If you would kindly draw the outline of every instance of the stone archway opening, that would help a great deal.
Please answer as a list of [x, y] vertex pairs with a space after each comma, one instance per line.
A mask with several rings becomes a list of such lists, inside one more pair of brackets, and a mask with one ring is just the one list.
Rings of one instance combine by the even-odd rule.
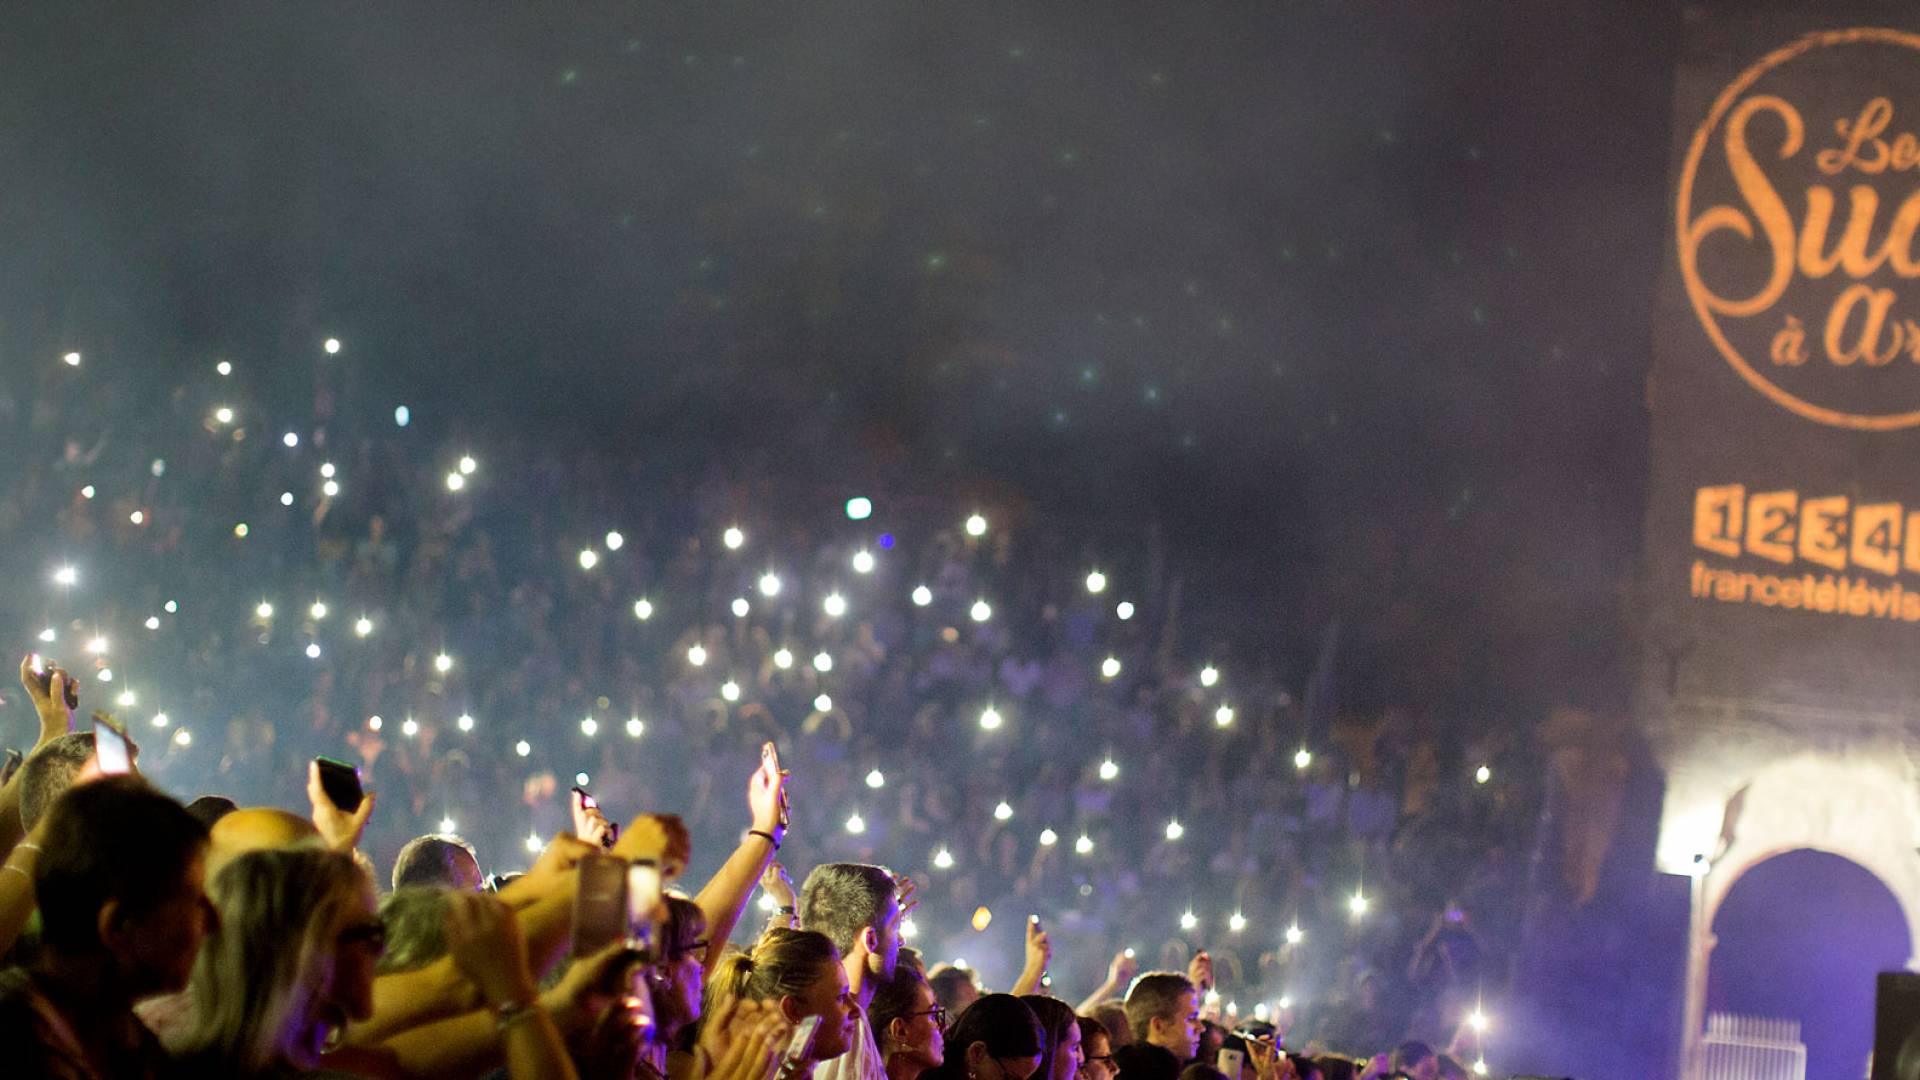
[[1713, 918], [1714, 943], [1708, 970], [1707, 1005], [1709, 1011], [1799, 1020], [1808, 1052], [1809, 1079], [1861, 1077], [1872, 1046], [1875, 973], [1905, 968], [1914, 952], [1906, 912], [1888, 886], [1859, 864], [1835, 854], [1803, 848], [1770, 857], [1749, 868], [1732, 883]]

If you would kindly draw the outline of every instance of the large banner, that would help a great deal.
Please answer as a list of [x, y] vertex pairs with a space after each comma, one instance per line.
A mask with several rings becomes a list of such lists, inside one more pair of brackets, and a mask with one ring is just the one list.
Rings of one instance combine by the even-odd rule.
[[1677, 75], [1673, 181], [1649, 393], [1654, 448], [1645, 581], [1649, 657], [1669, 699], [1744, 701], [1879, 713], [1920, 696], [1920, 9], [1906, 26], [1853, 24], [1823, 8], [1812, 23], [1802, 14], [1695, 21]]

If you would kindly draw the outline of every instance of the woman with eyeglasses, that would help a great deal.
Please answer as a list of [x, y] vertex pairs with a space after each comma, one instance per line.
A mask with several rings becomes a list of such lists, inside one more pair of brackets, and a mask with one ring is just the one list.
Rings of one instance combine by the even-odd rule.
[[925, 1072], [919, 1080], [1047, 1080], [1039, 1072], [1048, 1042], [1039, 1020], [1025, 1002], [1012, 994], [984, 994], [963, 1012], [944, 1035], [943, 1065]]
[[1118, 1071], [1114, 1063], [1112, 1037], [1107, 1027], [1098, 1020], [1082, 1016], [1077, 1021], [1081, 1042], [1083, 1064], [1079, 1074], [1080, 1080], [1114, 1080]]
[[384, 931], [376, 914], [372, 883], [350, 855], [314, 848], [249, 852], [232, 861], [217, 874], [209, 891], [219, 920], [197, 957], [187, 990], [191, 1010], [182, 1030], [167, 1042], [186, 1075], [289, 1078], [310, 1072], [349, 1019], [364, 1019], [372, 1013], [374, 969], [384, 945]]
[[1035, 1080], [1075, 1080], [1084, 1060], [1077, 1017], [1070, 1005], [1059, 999], [1044, 995], [1026, 995], [1021, 998], [1033, 1011], [1045, 1034], [1042, 1062], [1035, 1074]]
[[946, 1010], [937, 1002], [923, 970], [916, 964], [909, 963], [904, 949], [893, 977], [880, 984], [868, 1008], [868, 1018], [877, 1037], [889, 1080], [917, 1080], [925, 1071], [943, 1064]]

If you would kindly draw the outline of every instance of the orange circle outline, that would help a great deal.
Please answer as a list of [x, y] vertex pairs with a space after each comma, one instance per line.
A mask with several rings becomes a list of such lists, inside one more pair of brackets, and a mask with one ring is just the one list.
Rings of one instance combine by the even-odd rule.
[[[1888, 29], [1857, 28], [1812, 33], [1761, 58], [1724, 89], [1692, 138], [1680, 178], [1675, 223], [1676, 253], [1685, 245], [1694, 180], [1710, 134], [1716, 128], [1739, 95], [1769, 71], [1813, 49], [1868, 40], [1903, 45], [1920, 53], [1920, 35]], [[1755, 369], [1732, 347], [1704, 303], [1704, 285], [1686, 272], [1686, 260], [1681, 259], [1681, 278], [1694, 310], [1721, 355], [1749, 385], [1783, 407], [1803, 417], [1830, 426], [1863, 431], [1891, 431], [1920, 424], [1920, 410], [1882, 416], [1852, 414], [1812, 404], [1780, 388]]]

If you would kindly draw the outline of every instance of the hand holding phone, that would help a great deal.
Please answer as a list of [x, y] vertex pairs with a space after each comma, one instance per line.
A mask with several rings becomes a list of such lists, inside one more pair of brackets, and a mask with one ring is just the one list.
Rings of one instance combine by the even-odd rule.
[[781, 1073], [785, 1074], [788, 1070], [797, 1068], [810, 1061], [817, 1034], [822, 1018], [817, 1014], [803, 1017], [796, 1026], [787, 1048], [782, 1064]]
[[343, 761], [319, 755], [314, 760], [318, 767], [321, 786], [329, 801], [341, 811], [351, 814], [358, 810], [364, 798], [364, 791], [357, 767]]
[[95, 754], [99, 772], [103, 775], [124, 775], [132, 770], [132, 757], [127, 736], [105, 713], [95, 712], [93, 717], [94, 723]]
[[571, 789], [571, 811], [575, 835], [582, 840], [605, 849], [611, 849], [617, 841], [618, 827], [604, 814], [595, 798], [579, 785]]

